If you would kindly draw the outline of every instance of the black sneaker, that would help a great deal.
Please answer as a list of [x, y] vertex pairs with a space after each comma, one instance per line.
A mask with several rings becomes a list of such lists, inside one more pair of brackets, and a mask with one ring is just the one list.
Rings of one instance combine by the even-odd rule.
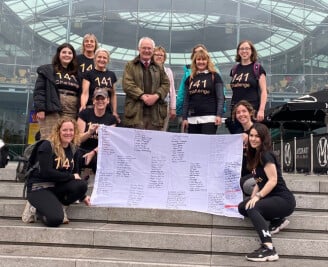
[[290, 222], [290, 221], [284, 218], [283, 219], [275, 220], [271, 221], [269, 228], [269, 230], [271, 234], [271, 235], [279, 233], [280, 231], [286, 227], [287, 227]]
[[278, 254], [276, 252], [274, 246], [273, 249], [269, 249], [266, 245], [262, 244], [260, 248], [251, 253], [246, 256], [246, 259], [250, 261], [260, 262], [271, 261], [277, 261], [279, 258]]

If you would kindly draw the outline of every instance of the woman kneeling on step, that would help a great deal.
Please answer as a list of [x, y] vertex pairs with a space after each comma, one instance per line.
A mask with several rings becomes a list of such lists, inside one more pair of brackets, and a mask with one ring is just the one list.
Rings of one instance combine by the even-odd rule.
[[295, 208], [296, 204], [294, 196], [291, 191], [287, 188], [286, 184], [282, 176], [280, 165], [271, 148], [271, 138], [268, 128], [263, 124], [259, 123], [255, 123], [250, 128], [247, 147], [247, 167], [252, 173], [256, 183], [250, 198], [246, 199], [240, 203], [238, 208], [240, 213], [244, 216], [249, 217], [257, 232], [261, 240], [261, 247], [246, 256], [247, 260], [254, 261], [277, 261], [279, 257], [274, 248], [272, 242], [271, 234], [269, 230], [269, 222], [279, 218], [284, 218], [292, 214]]
[[87, 182], [81, 179], [79, 174], [78, 157], [78, 153], [75, 153], [79, 140], [79, 133], [77, 123], [72, 118], [60, 118], [54, 127], [50, 138], [39, 145], [37, 152], [37, 159], [39, 163], [39, 168], [33, 171], [28, 181], [27, 188], [27, 203], [22, 216], [23, 222], [34, 222], [37, 216], [46, 225], [52, 227], [56, 227], [63, 223], [68, 223], [66, 212], [67, 207], [78, 200], [84, 201], [86, 205], [90, 205], [90, 197], [86, 195], [87, 189]]

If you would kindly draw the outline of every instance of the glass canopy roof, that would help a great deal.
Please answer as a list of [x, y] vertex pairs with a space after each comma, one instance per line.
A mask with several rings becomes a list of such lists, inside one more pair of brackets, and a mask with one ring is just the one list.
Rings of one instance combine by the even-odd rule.
[[210, 25], [218, 22], [220, 18], [219, 16], [202, 15], [198, 14], [182, 13], [160, 12], [120, 12], [119, 15], [121, 18], [135, 24], [138, 24], [144, 27], [157, 30], [168, 30], [170, 29], [174, 31], [197, 30], [201, 28], [205, 25]]
[[[254, 44], [260, 57], [274, 56], [294, 47], [302, 42], [308, 34], [316, 28], [328, 15], [321, 10], [328, 9], [328, 0], [305, 1], [312, 5], [300, 4], [296, 4], [291, 1], [251, 0], [229, 0], [232, 2], [251, 8], [256, 8], [261, 14], [267, 14], [268, 19], [271, 14], [294, 27], [284, 27], [284, 23], [279, 23], [279, 27], [270, 25], [269, 21], [258, 20], [252, 17], [247, 17], [247, 13], [240, 14], [239, 26], [241, 29], [252, 24], [261, 29], [265, 29], [270, 32], [270, 36]], [[67, 19], [71, 14], [72, 5], [77, 4], [82, 1], [71, 0], [14, 0], [6, 1], [4, 3], [21, 18], [24, 23], [38, 34], [50, 42], [59, 44], [68, 41], [77, 49], [81, 47], [82, 37], [68, 30], [70, 23]], [[162, 11], [164, 12], [142, 11], [138, 12], [128, 9], [126, 10], [117, 12], [118, 16], [123, 20], [141, 27], [160, 31], [169, 29], [175, 32], [197, 30], [201, 29], [204, 25], [208, 26], [219, 23], [220, 18], [220, 14], [216, 14], [206, 15], [193, 12], [176, 12]], [[137, 54], [137, 50], [113, 46], [103, 43], [100, 45], [111, 52], [111, 58], [121, 60], [130, 60]], [[235, 50], [235, 43], [233, 47], [224, 51], [212, 51], [211, 55], [215, 63], [227, 63], [234, 62]], [[190, 53], [176, 53], [172, 51], [168, 54], [171, 64], [183, 65], [190, 61]], [[68, 14], [63, 14], [60, 16], [46, 16], [45, 13], [66, 5]], [[85, 12], [77, 11], [73, 16], [76, 20], [80, 17], [85, 19]], [[88, 9], [88, 13], [93, 12]]]

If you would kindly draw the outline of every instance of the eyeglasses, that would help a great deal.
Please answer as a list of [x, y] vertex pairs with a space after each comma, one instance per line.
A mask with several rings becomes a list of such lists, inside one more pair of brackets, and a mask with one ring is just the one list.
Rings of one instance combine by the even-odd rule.
[[154, 56], [163, 57], [165, 56], [162, 54], [156, 54], [155, 52]]
[[248, 47], [242, 47], [244, 48], [239, 48], [240, 51], [248, 51], [252, 49]]

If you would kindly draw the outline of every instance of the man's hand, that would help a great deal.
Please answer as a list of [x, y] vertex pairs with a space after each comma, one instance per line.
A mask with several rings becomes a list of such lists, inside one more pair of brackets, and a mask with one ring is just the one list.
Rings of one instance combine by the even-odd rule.
[[143, 101], [147, 106], [151, 106], [155, 104], [158, 100], [159, 99], [159, 95], [157, 94], [144, 94], [141, 98]]

